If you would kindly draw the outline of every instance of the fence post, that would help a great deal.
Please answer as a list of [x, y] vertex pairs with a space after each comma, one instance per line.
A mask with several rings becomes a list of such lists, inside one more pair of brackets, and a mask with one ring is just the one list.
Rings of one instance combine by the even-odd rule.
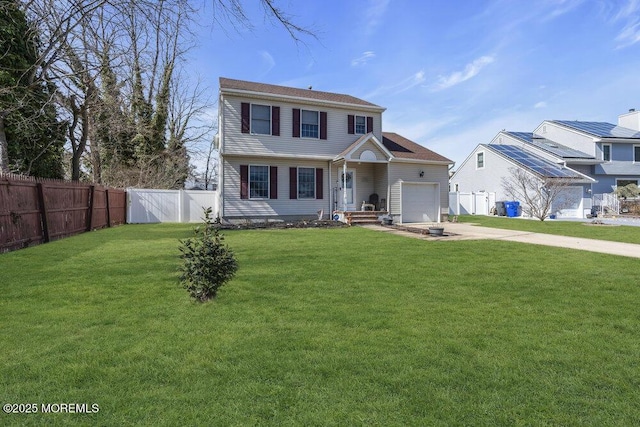
[[94, 202], [95, 186], [90, 184], [89, 189], [89, 202], [87, 220], [87, 231], [91, 231], [92, 229], [93, 214]]
[[109, 200], [109, 193], [108, 189], [105, 189], [106, 209], [106, 213], [107, 227], [111, 227], [110, 205]]
[[42, 229], [44, 243], [50, 242], [50, 238], [48, 226], [48, 214], [45, 203], [44, 190], [42, 182], [36, 184], [37, 189], [39, 206], [40, 210]]

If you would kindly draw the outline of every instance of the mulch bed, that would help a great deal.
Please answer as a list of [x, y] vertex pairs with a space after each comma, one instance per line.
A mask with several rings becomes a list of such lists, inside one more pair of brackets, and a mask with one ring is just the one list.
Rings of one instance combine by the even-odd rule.
[[240, 223], [230, 223], [220, 224], [219, 228], [223, 230], [241, 230], [264, 229], [280, 229], [303, 228], [340, 228], [349, 227], [349, 225], [339, 221], [325, 220], [312, 220], [290, 221], [274, 221], [247, 221]]

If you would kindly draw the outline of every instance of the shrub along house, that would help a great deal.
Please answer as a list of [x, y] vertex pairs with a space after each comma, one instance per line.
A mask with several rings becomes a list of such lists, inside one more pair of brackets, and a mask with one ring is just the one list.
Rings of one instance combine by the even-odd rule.
[[317, 218], [319, 211], [325, 217], [345, 219], [355, 212], [373, 211], [373, 218], [388, 213], [398, 222], [440, 222], [442, 214], [448, 212], [448, 172], [452, 161], [399, 135], [382, 131], [382, 115], [384, 108], [349, 95], [220, 78], [219, 119], [219, 132], [216, 138], [220, 155], [218, 212], [221, 218], [231, 221], [242, 219], [290, 219]]

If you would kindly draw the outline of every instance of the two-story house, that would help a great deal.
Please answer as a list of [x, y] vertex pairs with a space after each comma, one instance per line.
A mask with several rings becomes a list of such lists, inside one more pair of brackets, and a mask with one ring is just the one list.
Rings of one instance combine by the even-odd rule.
[[438, 222], [448, 210], [448, 171], [452, 161], [399, 135], [382, 131], [382, 107], [349, 95], [220, 78], [218, 148], [220, 155], [218, 214], [226, 220], [279, 218], [286, 219], [317, 218], [318, 212], [324, 213], [324, 218], [343, 218], [344, 213], [364, 209], [373, 209], [381, 214], [390, 214], [399, 222]]
[[583, 218], [591, 213], [594, 195], [612, 193], [616, 187], [633, 183], [640, 184], [640, 112], [633, 110], [620, 116], [617, 125], [604, 122], [595, 122], [552, 120], [543, 121], [533, 132], [518, 132], [500, 131], [489, 144], [480, 144], [468, 156], [451, 178], [451, 190], [463, 192], [488, 192], [494, 200], [506, 200], [502, 183], [503, 179], [508, 179], [512, 168], [521, 169], [541, 178], [557, 177], [568, 178], [573, 182], [565, 191], [565, 196], [551, 213], [559, 217], [572, 217]]

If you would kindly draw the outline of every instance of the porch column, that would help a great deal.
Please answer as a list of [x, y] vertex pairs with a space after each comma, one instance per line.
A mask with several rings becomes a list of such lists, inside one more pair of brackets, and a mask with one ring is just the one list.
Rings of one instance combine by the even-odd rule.
[[346, 211], [347, 209], [347, 195], [346, 191], [347, 171], [347, 164], [346, 159], [343, 164], [343, 210]]

